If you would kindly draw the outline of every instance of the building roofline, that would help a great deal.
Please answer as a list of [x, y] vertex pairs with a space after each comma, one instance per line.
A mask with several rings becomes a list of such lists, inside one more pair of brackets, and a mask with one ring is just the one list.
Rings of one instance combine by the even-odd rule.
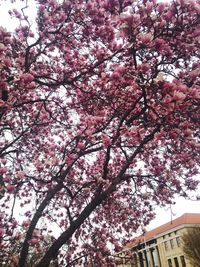
[[159, 237], [166, 234], [166, 233], [171, 231], [173, 229], [177, 229], [177, 230], [187, 225], [188, 228], [191, 224], [193, 226], [197, 224], [200, 224], [200, 213], [186, 213], [181, 216], [171, 221], [145, 233], [144, 235], [141, 235], [135, 238], [131, 241], [126, 244], [124, 248], [129, 248], [137, 246], [137, 245], [148, 241], [157, 237]]

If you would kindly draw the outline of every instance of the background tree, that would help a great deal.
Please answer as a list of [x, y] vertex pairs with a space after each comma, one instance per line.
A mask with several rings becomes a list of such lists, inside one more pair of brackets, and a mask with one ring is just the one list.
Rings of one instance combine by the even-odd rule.
[[188, 229], [187, 233], [184, 234], [182, 238], [183, 244], [183, 250], [185, 254], [193, 266], [198, 267], [200, 266], [200, 227], [196, 227]]
[[[197, 182], [193, 177], [199, 173], [199, 119], [200, 115], [199, 70], [199, 18], [200, 4], [198, 0], [177, 0], [170, 3], [158, 3], [154, 0], [133, 1], [129, 0], [76, 0], [70, 1], [34, 0], [38, 15], [32, 23], [28, 16], [28, 0], [22, 10], [11, 9], [10, 16], [18, 18], [19, 24], [14, 32], [10, 33], [4, 28], [0, 28], [0, 89], [1, 147], [0, 151], [1, 163], [0, 173], [1, 195], [0, 226], [0, 249], [1, 257], [7, 257], [10, 252], [10, 247], [18, 241], [18, 232], [23, 233], [24, 239], [20, 250], [13, 261], [13, 266], [24, 267], [33, 250], [42, 256], [35, 266], [46, 267], [56, 257], [59, 261], [59, 266], [88, 265], [92, 262], [93, 266], [111, 266], [109, 254], [109, 242], [119, 249], [120, 237], [123, 231], [124, 241], [141, 225], [146, 226], [154, 216], [153, 206], [171, 203], [175, 194], [187, 196], [187, 192], [196, 188]], [[47, 247], [40, 247], [44, 236], [52, 236]]]
[[[19, 254], [23, 243], [24, 237], [21, 232], [17, 232], [15, 240], [9, 248], [7, 248], [6, 254], [4, 249], [1, 254], [0, 252], [0, 267], [8, 267], [15, 266], [17, 263]], [[49, 237], [44, 235], [42, 239], [41, 238], [39, 243], [38, 245], [35, 241], [35, 245], [30, 247], [28, 256], [26, 262], [25, 267], [33, 267], [39, 262], [45, 248], [49, 247], [52, 241], [52, 237]], [[49, 266], [50, 267], [58, 267], [58, 261], [56, 257], [51, 262]], [[36, 230], [33, 236], [33, 238], [37, 239], [37, 232]], [[39, 246], [39, 249], [36, 247]]]

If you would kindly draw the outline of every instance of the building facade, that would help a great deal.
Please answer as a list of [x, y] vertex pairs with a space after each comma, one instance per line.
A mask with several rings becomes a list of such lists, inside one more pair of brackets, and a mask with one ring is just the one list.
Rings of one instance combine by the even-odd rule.
[[197, 267], [191, 265], [189, 261], [184, 254], [182, 248], [182, 244], [181, 239], [182, 235], [188, 231], [188, 229], [195, 227], [200, 227], [200, 214], [187, 213], [172, 221], [145, 233], [145, 234], [137, 237], [131, 242], [130, 242], [124, 247], [123, 251], [115, 255], [116, 258], [122, 259], [121, 263], [115, 265], [118, 267]]

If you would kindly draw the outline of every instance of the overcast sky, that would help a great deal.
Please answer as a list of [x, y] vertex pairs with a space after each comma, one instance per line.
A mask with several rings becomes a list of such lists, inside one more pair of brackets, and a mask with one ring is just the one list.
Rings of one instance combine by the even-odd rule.
[[162, 208], [158, 207], [156, 209], [156, 217], [150, 224], [147, 228], [147, 230], [150, 230], [160, 225], [171, 221], [171, 210], [173, 215], [172, 218], [174, 219], [181, 216], [184, 213], [200, 213], [200, 201], [193, 201], [187, 200], [181, 197], [177, 197], [176, 200], [175, 198], [176, 204], [171, 206], [171, 208], [170, 210], [170, 206]]

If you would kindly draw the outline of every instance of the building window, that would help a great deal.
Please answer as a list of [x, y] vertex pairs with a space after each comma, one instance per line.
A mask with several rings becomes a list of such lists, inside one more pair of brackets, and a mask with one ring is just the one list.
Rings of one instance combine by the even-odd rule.
[[181, 242], [180, 237], [176, 237], [177, 246], [180, 247]]
[[165, 250], [167, 251], [169, 249], [168, 244], [168, 242], [166, 241], [164, 242]]
[[168, 267], [172, 267], [172, 260], [170, 259], [168, 259]]
[[184, 256], [180, 256], [180, 260], [181, 260], [182, 267], [186, 267], [186, 264]]
[[170, 241], [171, 249], [175, 248], [174, 247], [174, 240], [172, 238]]
[[174, 259], [175, 267], [179, 267], [178, 258], [176, 256]]

